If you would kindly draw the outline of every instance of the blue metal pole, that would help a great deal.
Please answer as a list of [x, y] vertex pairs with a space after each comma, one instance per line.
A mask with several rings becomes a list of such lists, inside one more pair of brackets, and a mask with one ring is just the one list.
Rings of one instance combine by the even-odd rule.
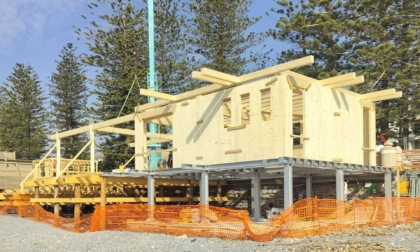
[[[149, 47], [149, 75], [148, 88], [149, 90], [158, 91], [157, 83], [155, 80], [155, 71], [154, 64], [155, 66], [154, 57], [154, 11], [153, 0], [148, 0], [148, 13]], [[150, 168], [157, 167], [157, 155], [152, 151], [156, 149], [156, 145], [150, 148], [152, 152], [150, 159]], [[149, 129], [151, 133], [157, 133], [157, 125], [153, 123], [149, 123]], [[154, 102], [156, 99], [153, 97], [149, 97], [149, 102]]]

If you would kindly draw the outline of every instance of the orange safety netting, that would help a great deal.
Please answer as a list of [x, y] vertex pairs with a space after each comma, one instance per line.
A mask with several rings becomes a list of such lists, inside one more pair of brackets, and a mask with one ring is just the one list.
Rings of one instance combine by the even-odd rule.
[[63, 229], [68, 231], [79, 232], [85, 232], [89, 230], [90, 223], [92, 218], [92, 214], [83, 216], [79, 218], [66, 218], [58, 216], [52, 213], [47, 211], [37, 204], [30, 203], [30, 197], [27, 195], [15, 194], [12, 199], [7, 201], [3, 201], [0, 207], [0, 214], [16, 213], [21, 217], [30, 219], [39, 222], [49, 224], [58, 228]]
[[108, 230], [119, 230], [139, 232], [149, 232], [165, 234], [238, 239], [251, 239], [255, 241], [268, 241], [274, 238], [297, 238], [316, 235], [321, 235], [340, 230], [391, 225], [402, 223], [409, 223], [420, 220], [420, 198], [373, 198], [365, 200], [355, 200], [349, 203], [332, 199], [321, 199], [313, 198], [299, 201], [285, 211], [263, 223], [255, 223], [249, 217], [247, 211], [229, 209], [204, 205], [193, 205], [183, 206], [165, 205], [149, 206], [141, 204], [122, 204], [110, 205], [103, 207], [97, 206], [93, 214], [84, 216], [77, 220], [73, 218], [62, 218], [46, 211], [38, 205], [33, 205], [21, 199], [17, 199], [10, 205], [0, 206], [0, 212], [6, 212], [3, 208], [14, 209], [22, 217], [26, 217], [64, 229], [77, 232]]

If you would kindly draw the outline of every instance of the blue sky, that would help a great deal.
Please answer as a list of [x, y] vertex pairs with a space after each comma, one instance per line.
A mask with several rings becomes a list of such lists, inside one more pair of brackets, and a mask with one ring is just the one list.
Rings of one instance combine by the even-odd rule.
[[[89, 11], [87, 4], [92, 0], [0, 0], [0, 85], [6, 81], [6, 77], [12, 73], [13, 66], [17, 63], [30, 64], [38, 75], [45, 92], [47, 91], [45, 86], [48, 82], [49, 77], [56, 68], [56, 63], [61, 50], [68, 42], [72, 42], [78, 49], [77, 53], [79, 54], [87, 51], [86, 45], [76, 39], [73, 26], [80, 27], [86, 26], [86, 21], [80, 15]], [[263, 18], [258, 24], [253, 27], [254, 31], [271, 29], [275, 24], [275, 19], [265, 15], [275, 4], [275, 0], [255, 0], [251, 11], [251, 15], [256, 16], [262, 16]], [[281, 43], [270, 40], [274, 48], [278, 53], [281, 49]], [[93, 73], [88, 73], [89, 76], [93, 76]]]

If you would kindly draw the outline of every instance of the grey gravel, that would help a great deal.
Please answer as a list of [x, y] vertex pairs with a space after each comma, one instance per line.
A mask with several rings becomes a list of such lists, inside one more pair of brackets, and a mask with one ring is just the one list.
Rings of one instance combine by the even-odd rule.
[[39, 223], [13, 215], [0, 215], [0, 237], [2, 237], [1, 251], [102, 251], [201, 251], [213, 251], [218, 252], [227, 251], [231, 252], [262, 251], [420, 251], [419, 223], [384, 228], [368, 229], [374, 231], [345, 231], [324, 236], [319, 236], [300, 239], [276, 239], [266, 243], [259, 242], [212, 238], [206, 238], [179, 236], [171, 236], [160, 234], [143, 233], [120, 231], [109, 231], [78, 233], [70, 232], [55, 228], [47, 224]]

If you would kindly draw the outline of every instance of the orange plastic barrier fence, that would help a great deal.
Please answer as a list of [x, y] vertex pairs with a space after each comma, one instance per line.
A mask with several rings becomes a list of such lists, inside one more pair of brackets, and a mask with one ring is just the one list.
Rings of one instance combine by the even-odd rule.
[[420, 220], [420, 198], [373, 198], [365, 200], [355, 200], [349, 203], [331, 199], [320, 199], [314, 198], [299, 201], [285, 211], [263, 223], [254, 223], [249, 217], [246, 211], [228, 209], [204, 205], [195, 205], [181, 206], [165, 205], [149, 206], [141, 204], [123, 204], [109, 205], [105, 207], [96, 206], [94, 214], [81, 217], [79, 220], [59, 217], [42, 209], [39, 205], [32, 205], [21, 199], [17, 199], [10, 205], [0, 206], [0, 213], [8, 213], [4, 209], [14, 209], [20, 216], [33, 219], [40, 222], [47, 223], [66, 230], [77, 232], [108, 230], [119, 230], [139, 232], [152, 232], [179, 236], [179, 235], [241, 239], [250, 239], [256, 241], [267, 241], [277, 238], [297, 238], [325, 234], [345, 229], [351, 229], [392, 225], [403, 223], [409, 223]]
[[90, 231], [107, 230], [120, 230], [144, 232], [160, 233], [179, 236], [185, 234], [189, 236], [213, 237], [239, 239], [245, 239], [247, 235], [244, 223], [248, 220], [248, 213], [245, 211], [234, 210], [223, 208], [201, 205], [176, 206], [172, 205], [150, 206], [138, 204], [120, 204], [103, 207], [97, 206], [93, 215]]
[[29, 202], [30, 197], [27, 195], [14, 194], [11, 201], [3, 201], [0, 207], [0, 214], [16, 213], [21, 217], [30, 219], [39, 222], [49, 224], [55, 227], [69, 231], [78, 232], [85, 232], [89, 230], [90, 223], [92, 218], [92, 214], [83, 216], [79, 218], [67, 218], [61, 217], [47, 211], [37, 204], [33, 204]]

